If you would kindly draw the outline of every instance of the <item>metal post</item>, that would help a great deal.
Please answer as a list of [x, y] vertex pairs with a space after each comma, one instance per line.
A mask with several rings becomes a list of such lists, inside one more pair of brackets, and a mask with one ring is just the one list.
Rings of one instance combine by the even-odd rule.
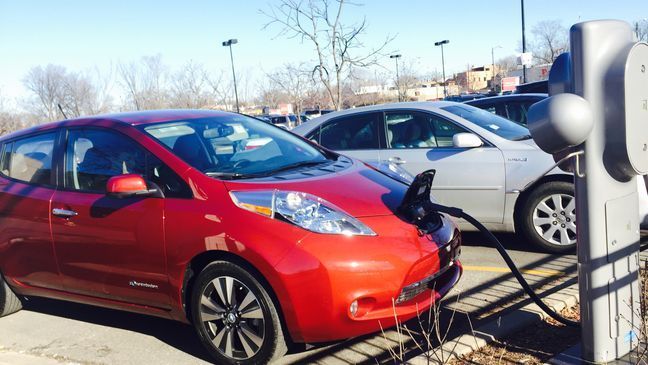
[[402, 56], [399, 54], [394, 54], [396, 55], [391, 55], [390, 58], [395, 59], [396, 69], [396, 84], [397, 88], [398, 100], [400, 102], [402, 101], [401, 94], [399, 76], [399, 72], [398, 59]]
[[239, 106], [239, 102], [237, 88], [237, 84], [235, 72], [233, 56], [232, 45], [238, 43], [237, 39], [231, 39], [222, 43], [223, 46], [227, 46], [229, 47], [231, 62], [232, 71], [233, 77], [234, 89], [236, 105], [236, 110], [238, 114], [240, 111]]
[[445, 74], [445, 69], [444, 52], [443, 45], [449, 43], [449, 40], [442, 40], [444, 41], [435, 42], [435, 46], [439, 46], [441, 47], [442, 59], [442, 71], [444, 87], [444, 98], [448, 96], [447, 91], [446, 79]]
[[442, 71], [444, 86], [444, 98], [448, 96], [447, 93], [447, 86], [445, 72], [445, 68], [444, 53], [443, 44], [441, 44], [442, 62]]
[[498, 48], [502, 48], [499, 45], [491, 48], [492, 66], [492, 72], [491, 87], [493, 92], [496, 91], [495, 84], [494, 85], [495, 79], [495, 69], [494, 53], [494, 49]]
[[[521, 10], [522, 30], [522, 53], [526, 53], [525, 29], [525, 17], [524, 4], [524, 0], [521, 0]], [[523, 64], [523, 83], [526, 83], [527, 81], [526, 65]]]

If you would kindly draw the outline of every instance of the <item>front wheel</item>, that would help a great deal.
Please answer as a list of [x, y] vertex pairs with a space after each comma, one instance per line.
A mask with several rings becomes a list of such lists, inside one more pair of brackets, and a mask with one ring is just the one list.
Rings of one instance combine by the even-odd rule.
[[576, 221], [574, 187], [572, 183], [557, 181], [553, 181], [538, 186], [531, 192], [523, 204], [517, 218], [518, 230], [532, 243], [543, 250], [553, 253], [564, 253], [573, 249], [576, 245]]
[[22, 304], [20, 300], [13, 292], [6, 282], [1, 273], [0, 276], [0, 317], [2, 317], [14, 313], [18, 311], [22, 308]]
[[248, 272], [239, 266], [226, 261], [216, 261], [207, 266], [199, 275], [192, 294], [192, 322], [203, 344], [218, 364], [266, 364], [284, 355], [287, 350], [277, 310], [265, 287]]

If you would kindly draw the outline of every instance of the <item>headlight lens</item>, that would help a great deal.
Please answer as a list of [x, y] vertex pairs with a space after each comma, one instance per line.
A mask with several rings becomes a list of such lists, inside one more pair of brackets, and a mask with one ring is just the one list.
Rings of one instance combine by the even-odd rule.
[[316, 196], [301, 192], [273, 190], [275, 191], [242, 191], [230, 192], [233, 202], [239, 207], [275, 219], [280, 219], [294, 224], [312, 232], [327, 234], [358, 235], [376, 235], [371, 229], [361, 222], [330, 203]]

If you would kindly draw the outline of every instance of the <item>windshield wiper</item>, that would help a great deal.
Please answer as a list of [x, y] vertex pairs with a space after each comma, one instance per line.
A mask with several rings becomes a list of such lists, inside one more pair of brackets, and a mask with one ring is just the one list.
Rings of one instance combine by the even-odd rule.
[[519, 141], [531, 139], [533, 137], [529, 134], [525, 135], [512, 139], [514, 141]]
[[226, 180], [230, 180], [243, 179], [257, 177], [257, 175], [231, 172], [205, 172], [206, 176], [214, 177]]

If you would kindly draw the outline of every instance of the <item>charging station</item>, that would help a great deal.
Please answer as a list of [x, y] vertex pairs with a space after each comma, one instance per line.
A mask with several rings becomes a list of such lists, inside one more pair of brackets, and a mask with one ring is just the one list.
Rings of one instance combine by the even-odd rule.
[[558, 160], [571, 153], [576, 153], [569, 169], [574, 172], [576, 200], [578, 267], [581, 325], [581, 357], [586, 361], [600, 363], [618, 359], [629, 353], [638, 345], [641, 325], [640, 292], [638, 282], [639, 258], [639, 210], [636, 177], [648, 173], [648, 44], [636, 42], [632, 27], [624, 21], [602, 20], [575, 24], [570, 30], [570, 52], [559, 56], [550, 71], [549, 84], [550, 97], [530, 107], [528, 118], [531, 134], [538, 146]]

